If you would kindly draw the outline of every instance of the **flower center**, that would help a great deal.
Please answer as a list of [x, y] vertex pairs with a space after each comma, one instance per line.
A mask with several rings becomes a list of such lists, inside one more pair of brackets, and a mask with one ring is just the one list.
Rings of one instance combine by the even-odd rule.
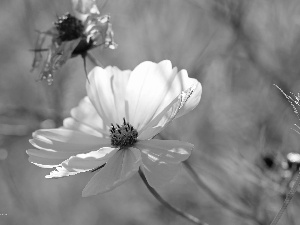
[[138, 132], [128, 123], [127, 124], [125, 118], [123, 118], [123, 125], [118, 125], [117, 123], [115, 127], [112, 123], [110, 130], [111, 144], [111, 145], [115, 147], [125, 148], [133, 146], [137, 141]]
[[58, 18], [58, 19], [54, 24], [59, 34], [59, 37], [60, 41], [70, 41], [78, 38], [82, 36], [83, 35], [84, 27], [81, 21], [76, 18], [68, 13], [64, 15]]

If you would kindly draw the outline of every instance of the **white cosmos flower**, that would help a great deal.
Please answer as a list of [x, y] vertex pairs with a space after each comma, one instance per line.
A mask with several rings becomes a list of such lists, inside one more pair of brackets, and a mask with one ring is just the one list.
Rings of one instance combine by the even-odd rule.
[[[189, 78], [186, 69], [178, 72], [177, 68], [172, 68], [171, 61], [165, 60], [157, 64], [147, 61], [140, 64], [132, 71], [127, 70], [123, 71], [111, 66], [105, 68], [95, 67], [89, 74], [86, 86], [88, 96], [81, 100], [78, 106], [71, 110], [71, 117], [64, 120], [63, 127], [56, 129], [41, 129], [33, 133], [33, 138], [29, 141], [36, 149], [27, 150], [29, 161], [42, 168], [57, 168], [45, 178], [54, 178], [72, 175], [82, 172], [95, 171], [96, 173], [83, 190], [83, 196], [93, 195], [110, 191], [128, 179], [141, 168], [145, 175], [149, 184], [155, 188], [159, 187], [173, 179], [181, 167], [181, 162], [188, 158], [193, 148], [192, 144], [176, 140], [163, 140], [151, 139], [157, 134], [162, 131], [168, 123], [194, 109], [200, 101], [202, 90], [201, 84], [195, 79]], [[99, 166], [105, 166], [99, 170]]]

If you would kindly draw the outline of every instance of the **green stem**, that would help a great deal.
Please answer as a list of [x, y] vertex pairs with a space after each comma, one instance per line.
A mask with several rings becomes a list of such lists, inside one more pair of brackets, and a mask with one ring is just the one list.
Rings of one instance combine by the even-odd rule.
[[218, 203], [224, 207], [225, 209], [229, 210], [236, 215], [240, 216], [240, 217], [249, 219], [255, 222], [260, 225], [264, 225], [260, 221], [251, 214], [245, 212], [237, 208], [232, 205], [227, 201], [218, 196], [217, 194], [212, 191], [210, 187], [208, 187], [205, 183], [195, 171], [188, 162], [189, 161], [184, 161], [183, 163], [189, 174], [192, 177], [199, 187], [200, 187], [207, 193]]
[[274, 218], [270, 225], [276, 225], [280, 219], [286, 209], [288, 205], [291, 201], [294, 195], [295, 194], [300, 183], [300, 171], [299, 171], [295, 180], [295, 184], [294, 182], [293, 186], [289, 192], [286, 196], [285, 200], [282, 205], [280, 209]]
[[146, 178], [144, 174], [140, 168], [139, 170], [139, 174], [141, 177], [147, 188], [154, 197], [163, 205], [170, 210], [184, 218], [195, 224], [200, 225], [208, 225], [208, 224], [201, 221], [197, 218], [176, 208], [171, 205], [160, 196], [153, 187], [151, 187]]

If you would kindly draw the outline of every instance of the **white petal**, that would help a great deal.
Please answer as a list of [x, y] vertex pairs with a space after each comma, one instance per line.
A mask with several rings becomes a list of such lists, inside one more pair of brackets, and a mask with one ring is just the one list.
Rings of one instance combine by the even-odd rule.
[[139, 130], [152, 119], [164, 98], [169, 89], [173, 81], [176, 74], [177, 70], [174, 72], [170, 61], [166, 60], [157, 64], [152, 62], [147, 61], [140, 64], [133, 70], [130, 76], [128, 83], [126, 97], [126, 101], [128, 102], [129, 110], [129, 122], [138, 130]]
[[154, 188], [159, 188], [165, 185], [169, 182], [173, 180], [178, 173], [182, 166], [181, 163], [168, 163], [161, 161], [157, 160], [156, 162], [153, 158], [153, 160], [146, 155], [142, 153], [142, 160], [143, 162], [141, 166], [142, 170], [144, 173], [149, 184]]
[[199, 83], [196, 79], [192, 79], [195, 81], [188, 89], [184, 89], [184, 92], [182, 92], [182, 98], [180, 108], [175, 118], [178, 118], [186, 114], [194, 109], [199, 103], [201, 98], [202, 92], [202, 86], [200, 82]]
[[141, 163], [141, 159], [139, 150], [132, 148], [128, 149], [119, 151], [111, 157], [105, 166], [95, 175], [92, 178], [86, 186], [83, 191], [82, 196], [86, 197], [87, 196], [94, 195], [112, 190], [113, 189], [121, 184], [131, 177], [138, 169]]
[[74, 175], [83, 171], [75, 171], [71, 172], [64, 168], [65, 167], [60, 166], [55, 168], [57, 169], [55, 170], [50, 172], [50, 174], [45, 176], [45, 178], [58, 178], [68, 176]]
[[112, 74], [107, 72], [106, 70], [101, 68], [102, 67], [96, 67], [89, 73], [88, 78], [89, 82], [87, 82], [86, 87], [89, 98], [96, 109], [99, 115], [103, 120], [106, 124], [113, 123], [115, 123], [116, 119], [114, 96], [113, 95], [111, 82], [112, 78]]
[[43, 158], [36, 156], [29, 156], [28, 161], [32, 163], [37, 166], [41, 167], [42, 168], [54, 168], [60, 165], [63, 160], [64, 159]]
[[63, 127], [70, 130], [75, 130], [79, 131], [96, 136], [100, 137], [101, 138], [109, 138], [109, 134], [106, 131], [101, 133], [98, 131], [92, 128], [91, 127], [84, 124], [75, 120], [74, 118], [70, 117], [65, 119], [64, 119], [63, 123]]
[[102, 148], [96, 151], [94, 151], [87, 153], [79, 154], [75, 156], [70, 157], [70, 158], [62, 163], [62, 166], [66, 168], [66, 169], [70, 171], [85, 170], [90, 170], [98, 167], [106, 163], [109, 159], [111, 157], [116, 153], [118, 149], [114, 148], [110, 148], [109, 147], [105, 148]]
[[163, 130], [166, 125], [174, 119], [179, 117], [187, 113], [193, 109], [197, 106], [201, 98], [202, 88], [200, 82], [196, 81], [193, 86], [192, 86], [183, 92], [176, 98], [161, 112], [151, 121], [139, 132], [138, 140], [144, 140], [153, 138], [156, 134]]
[[[192, 95], [190, 95], [187, 99], [183, 101], [185, 107], [190, 105], [194, 108], [196, 107], [199, 102], [201, 97], [202, 89], [201, 85], [198, 80], [197, 80], [193, 78], [189, 78], [186, 70], [180, 70], [182, 71], [178, 72], [173, 81], [168, 91], [160, 105], [160, 107], [157, 111], [155, 115], [156, 116], [162, 112], [174, 99], [178, 98], [179, 95], [183, 95], [187, 90], [192, 89], [193, 91]], [[186, 110], [181, 109], [179, 113], [176, 117], [177, 118], [181, 112]]]
[[85, 172], [96, 168], [100, 166], [101, 166], [107, 162], [109, 158], [113, 156], [117, 150], [118, 149], [110, 148], [102, 148], [102, 149], [84, 154], [79, 154], [75, 156], [73, 156], [63, 162], [62, 162], [60, 166], [56, 167], [56, 170], [52, 171], [49, 175], [46, 176], [46, 178], [55, 178], [67, 176], [74, 175], [81, 172]]
[[59, 166], [62, 162], [70, 157], [78, 154], [79, 153], [89, 152], [95, 150], [97, 150], [103, 147], [110, 146], [110, 139], [105, 139], [80, 132], [63, 129], [51, 129], [47, 130], [40, 130], [36, 131], [33, 135], [33, 139], [29, 140], [31, 144], [38, 149], [30, 149], [26, 151], [29, 156], [29, 161], [34, 164], [40, 167], [47, 168], [51, 168]]
[[126, 119], [125, 110], [125, 102], [121, 99], [124, 99], [124, 85], [126, 88], [128, 78], [130, 73], [129, 71], [120, 71], [119, 69], [110, 67], [103, 69], [99, 67], [95, 67], [89, 74], [89, 81], [86, 86], [88, 95], [90, 99], [97, 111], [99, 115], [103, 120], [107, 124], [114, 123], [120, 123], [124, 116]]
[[131, 71], [129, 70], [122, 71], [116, 67], [110, 67], [110, 66], [106, 68], [106, 70], [111, 72], [109, 73], [113, 74], [113, 78], [112, 82], [113, 92], [117, 117], [117, 123], [120, 124], [123, 122], [123, 118], [127, 119], [128, 121], [128, 117], [125, 106], [125, 98], [127, 85], [130, 75]]
[[66, 152], [46, 150], [34, 149], [30, 149], [26, 150], [26, 152], [29, 156], [33, 156], [42, 158], [55, 159], [59, 159], [63, 161], [64, 159], [68, 158], [73, 155], [75, 155], [78, 153], [74, 152]]
[[78, 130], [88, 133], [93, 134], [94, 130], [98, 132], [104, 136], [108, 136], [109, 132], [110, 122], [109, 123], [105, 123], [99, 115], [95, 108], [88, 97], [84, 97], [80, 102], [79, 105], [71, 110], [71, 115], [73, 119], [73, 121], [69, 119], [68, 118], [65, 122], [64, 120], [64, 126], [69, 129]]
[[171, 181], [176, 175], [181, 167], [181, 163], [179, 162], [186, 160], [189, 156], [193, 148], [193, 145], [189, 143], [179, 141], [165, 140], [157, 140], [153, 140], [141, 141], [136, 144], [136, 147], [140, 149], [142, 154], [142, 169], [146, 176], [147, 180], [152, 187], [160, 187]]
[[148, 140], [138, 141], [135, 145], [135, 147], [152, 159], [159, 160], [159, 161], [177, 163], [186, 160], [190, 155], [194, 147], [195, 146], [191, 144], [186, 142], [175, 140], [165, 140], [151, 139], [153, 140]]
[[110, 139], [102, 138], [84, 133], [79, 131], [69, 130], [61, 128], [57, 129], [44, 129], [38, 130], [33, 133], [33, 139], [30, 140], [30, 142], [34, 147], [50, 152], [49, 155], [55, 152], [69, 152], [70, 156], [75, 154], [87, 152], [100, 149], [102, 147], [110, 147]]

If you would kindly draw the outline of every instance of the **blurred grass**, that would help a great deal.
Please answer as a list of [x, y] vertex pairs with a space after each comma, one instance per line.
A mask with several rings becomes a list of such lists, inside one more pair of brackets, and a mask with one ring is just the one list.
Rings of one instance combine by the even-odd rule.
[[[101, 12], [111, 14], [116, 42], [120, 45], [116, 51], [93, 49], [93, 54], [105, 65], [115, 65], [123, 69], [131, 69], [144, 60], [158, 61], [169, 58], [176, 67], [188, 69], [189, 75], [199, 79], [203, 86], [203, 96], [199, 106], [190, 114], [173, 122], [162, 134], [168, 138], [189, 141], [196, 146], [190, 161], [207, 185], [224, 199], [234, 205], [252, 213], [265, 224], [274, 216], [282, 200], [271, 184], [263, 185], [265, 177], [258, 175], [260, 171], [257, 165], [262, 154], [266, 152], [299, 152], [299, 136], [289, 128], [298, 121], [287, 101], [272, 84], [276, 84], [288, 93], [299, 91], [299, 60], [300, 3], [296, 0], [216, 0], [212, 1], [192, 0], [187, 1], [173, 0], [135, 0], [129, 1], [109, 0]], [[162, 207], [147, 191], [137, 175], [113, 192], [88, 198], [81, 198], [81, 191], [91, 176], [87, 174], [56, 180], [47, 180], [43, 178], [49, 171], [38, 168], [28, 162], [25, 150], [31, 147], [28, 142], [32, 131], [39, 128], [44, 120], [51, 119], [57, 127], [61, 121], [85, 94], [85, 76], [81, 58], [70, 59], [57, 75], [54, 85], [50, 87], [40, 82], [34, 82], [38, 75], [30, 73], [33, 56], [29, 49], [33, 49], [36, 36], [35, 29], [47, 30], [58, 15], [72, 10], [69, 0], [37, 1], [6, 0], [0, 2], [0, 114], [0, 146], [2, 154], [0, 161], [0, 213], [9, 215], [0, 217], [0, 224], [62, 224], [102, 224], [189, 224]], [[171, 202], [197, 216], [211, 224], [255, 224], [233, 214], [217, 204], [204, 192], [198, 189], [184, 170], [173, 183], [158, 191]], [[299, 196], [295, 196], [293, 203], [289, 207], [289, 217], [284, 215], [280, 224], [294, 224], [291, 218], [298, 222]], [[43, 126], [54, 126], [49, 121]], [[94, 66], [88, 62], [88, 70]], [[104, 2], [98, 1], [99, 7]]]

